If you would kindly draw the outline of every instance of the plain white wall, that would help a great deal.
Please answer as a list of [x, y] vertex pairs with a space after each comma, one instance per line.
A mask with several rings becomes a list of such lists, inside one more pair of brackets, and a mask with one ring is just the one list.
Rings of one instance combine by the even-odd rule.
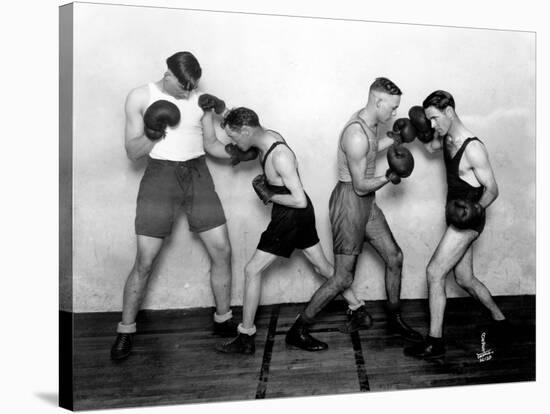
[[[135, 201], [144, 163], [133, 164], [126, 157], [123, 143], [124, 99], [131, 88], [160, 78], [165, 70], [164, 58], [179, 50], [192, 50], [203, 66], [201, 89], [220, 96], [231, 106], [247, 106], [257, 111], [264, 126], [280, 131], [298, 155], [301, 177], [316, 209], [319, 236], [328, 255], [332, 258], [327, 202], [336, 179], [336, 146], [340, 129], [352, 112], [365, 104], [369, 84], [378, 76], [388, 76], [404, 91], [398, 116], [406, 116], [409, 107], [418, 103], [434, 89], [445, 89], [454, 94], [458, 113], [487, 146], [500, 189], [500, 197], [490, 209], [487, 226], [475, 249], [475, 272], [494, 294], [535, 294], [535, 35], [530, 33], [237, 14], [76, 3], [75, 7], [74, 42], [74, 312], [120, 310], [122, 289], [135, 255]], [[405, 255], [403, 298], [426, 298], [425, 267], [443, 231], [444, 170], [440, 156], [428, 156], [416, 143], [411, 146], [417, 164], [414, 173], [399, 186], [385, 186], [376, 196]], [[156, 309], [212, 306], [207, 255], [183, 218], [176, 227], [154, 275], [144, 307]], [[233, 250], [233, 304], [242, 304], [243, 269], [269, 219], [270, 210], [258, 201], [249, 183], [260, 167], [255, 164], [233, 169], [224, 162], [208, 161], [226, 213]], [[298, 252], [289, 261], [281, 260], [265, 274], [262, 303], [307, 301], [320, 282]], [[383, 299], [383, 265], [368, 246], [359, 262], [354, 287], [362, 299]], [[449, 282], [449, 294], [454, 297], [465, 293]], [[377, 167], [381, 174], [387, 166], [383, 153]]]

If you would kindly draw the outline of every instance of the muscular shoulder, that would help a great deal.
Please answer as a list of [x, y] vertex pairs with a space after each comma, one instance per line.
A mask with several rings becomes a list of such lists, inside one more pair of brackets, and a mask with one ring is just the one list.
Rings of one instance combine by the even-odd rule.
[[483, 143], [479, 140], [475, 140], [470, 142], [467, 146], [465, 150], [464, 155], [470, 164], [475, 165], [480, 165], [484, 164], [488, 162], [488, 156], [487, 151]]
[[144, 108], [147, 103], [149, 99], [149, 90], [148, 85], [143, 85], [133, 89], [129, 92], [127, 96], [126, 103], [127, 108], [140, 109], [140, 110], [144, 109]]
[[365, 134], [361, 126], [357, 123], [353, 123], [347, 127], [342, 135], [342, 140], [341, 144], [342, 148], [347, 155], [364, 155], [368, 150], [369, 145], [367, 136]]
[[278, 145], [272, 152], [271, 156], [274, 164], [293, 164], [295, 161], [295, 157], [293, 153], [290, 148], [285, 145]]

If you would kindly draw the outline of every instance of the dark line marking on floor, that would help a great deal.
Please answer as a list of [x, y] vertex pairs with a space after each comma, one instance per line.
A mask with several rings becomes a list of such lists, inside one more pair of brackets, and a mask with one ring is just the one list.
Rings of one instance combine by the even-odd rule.
[[256, 393], [256, 399], [264, 399], [266, 392], [270, 365], [275, 335], [279, 315], [280, 305], [274, 305], [272, 311], [267, 334], [266, 342], [265, 344], [263, 358], [258, 385]]
[[354, 351], [355, 359], [360, 390], [361, 392], [370, 391], [370, 388], [363, 355], [359, 334], [357, 331], [350, 334]]

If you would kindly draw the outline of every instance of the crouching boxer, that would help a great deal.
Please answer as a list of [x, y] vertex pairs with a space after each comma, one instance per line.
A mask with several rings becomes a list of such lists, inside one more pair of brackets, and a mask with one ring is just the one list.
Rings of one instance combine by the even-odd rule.
[[443, 326], [446, 301], [445, 285], [447, 273], [454, 269], [456, 282], [489, 311], [493, 320], [493, 337], [502, 338], [507, 329], [507, 321], [486, 287], [473, 273], [473, 244], [484, 229], [486, 209], [494, 202], [498, 195], [498, 189], [485, 146], [462, 122], [455, 110], [454, 98], [447, 92], [439, 90], [429, 95], [423, 102], [423, 112], [419, 106], [411, 108], [409, 116], [427, 150], [431, 153], [443, 149], [448, 189], [446, 205], [446, 217], [447, 227], [426, 269], [428, 285], [430, 317], [429, 332], [424, 342], [404, 349], [406, 355], [422, 358], [438, 357], [444, 354]]
[[[324, 349], [328, 346], [314, 338], [307, 332], [320, 310], [342, 291], [349, 288], [354, 280], [357, 261], [365, 240], [371, 244], [385, 262], [385, 284], [387, 296], [388, 329], [409, 340], [416, 341], [422, 340], [422, 336], [406, 324], [401, 315], [400, 308], [400, 299], [403, 257], [403, 253], [395, 240], [382, 211], [375, 202], [375, 192], [389, 183], [397, 184], [412, 172], [413, 164], [412, 156], [406, 148], [394, 146], [400, 143], [389, 137], [378, 138], [377, 131], [379, 124], [388, 122], [395, 114], [400, 102], [402, 92], [393, 82], [386, 78], [377, 78], [370, 87], [368, 101], [365, 107], [353, 114], [340, 135], [337, 158], [338, 168], [338, 181], [331, 195], [329, 208], [333, 239], [333, 247], [335, 258], [335, 275], [324, 283], [315, 293], [303, 312], [296, 320], [286, 336], [286, 342], [309, 351]], [[375, 176], [376, 154], [392, 146], [388, 159], [390, 166], [385, 175]], [[354, 312], [350, 311], [348, 321], [352, 322]]]
[[[304, 190], [298, 172], [298, 163], [295, 155], [280, 134], [261, 126], [257, 114], [250, 109], [241, 107], [231, 110], [226, 116], [223, 122], [226, 133], [236, 144], [241, 151], [248, 152], [252, 148], [256, 148], [260, 153], [263, 172], [253, 180], [253, 187], [263, 204], [273, 203], [271, 220], [267, 228], [262, 234], [255, 253], [245, 267], [245, 285], [243, 303], [243, 321], [238, 326], [238, 335], [232, 340], [216, 346], [217, 351], [229, 353], [253, 354], [255, 350], [255, 337], [256, 329], [254, 321], [260, 298], [262, 273], [279, 257], [288, 258], [295, 249], [301, 249], [318, 274], [325, 278], [333, 276], [334, 268], [324, 255], [316, 230], [314, 208], [310, 199]], [[342, 293], [352, 309], [359, 309], [363, 304], [355, 296], [350, 289]], [[363, 313], [357, 313], [357, 324], [371, 325], [370, 315]]]

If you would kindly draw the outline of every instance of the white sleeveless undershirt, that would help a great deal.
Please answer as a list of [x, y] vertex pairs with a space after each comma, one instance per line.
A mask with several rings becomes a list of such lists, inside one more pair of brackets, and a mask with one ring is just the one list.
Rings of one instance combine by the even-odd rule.
[[161, 91], [155, 83], [149, 83], [149, 105], [158, 100], [166, 100], [175, 104], [179, 109], [181, 116], [179, 124], [174, 127], [166, 127], [166, 137], [156, 142], [149, 154], [151, 158], [174, 161], [184, 161], [200, 157], [205, 154], [204, 148], [202, 127], [201, 120], [203, 113], [202, 109], [198, 106], [198, 95], [196, 91], [192, 91], [188, 99], [177, 99]]

